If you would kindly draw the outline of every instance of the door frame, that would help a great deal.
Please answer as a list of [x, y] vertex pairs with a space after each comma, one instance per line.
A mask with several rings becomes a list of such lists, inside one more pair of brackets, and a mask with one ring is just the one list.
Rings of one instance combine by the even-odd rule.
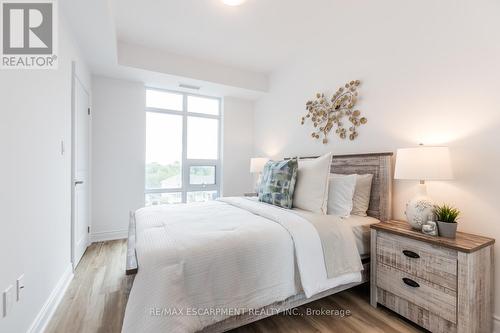
[[[76, 143], [76, 135], [75, 137], [76, 129], [75, 127], [76, 123], [76, 86], [78, 82], [89, 97], [88, 104], [90, 109], [90, 94], [89, 90], [77, 74], [77, 63], [72, 60], [71, 91], [71, 177], [70, 181], [71, 193], [71, 232], [70, 236], [71, 242], [71, 262], [74, 273], [77, 265], [75, 258], [75, 248], [76, 244], [75, 233], [75, 187], [74, 180], [75, 182]], [[88, 188], [89, 196], [88, 207], [89, 213], [88, 229], [91, 225], [91, 202], [90, 198], [91, 188], [91, 144], [91, 116], [89, 115], [89, 159], [89, 179], [87, 188]], [[87, 240], [87, 247], [91, 244], [90, 235], [90, 231]]]

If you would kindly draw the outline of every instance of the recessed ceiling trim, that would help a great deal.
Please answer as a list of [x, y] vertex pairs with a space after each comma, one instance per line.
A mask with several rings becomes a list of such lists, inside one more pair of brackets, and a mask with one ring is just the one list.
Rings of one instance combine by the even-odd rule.
[[267, 74], [244, 70], [211, 62], [170, 53], [163, 50], [118, 41], [117, 46], [118, 64], [135, 68], [197, 80], [220, 84], [237, 88], [241, 88], [258, 92], [268, 92], [269, 79]]

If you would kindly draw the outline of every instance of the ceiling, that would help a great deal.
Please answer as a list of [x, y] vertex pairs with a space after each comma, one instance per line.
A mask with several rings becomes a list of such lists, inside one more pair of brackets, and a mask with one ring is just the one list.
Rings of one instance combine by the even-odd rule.
[[[224, 5], [221, 0], [66, 0], [61, 3], [66, 12], [94, 73], [102, 75], [139, 80], [149, 85], [177, 89], [180, 83], [202, 86], [199, 93], [257, 99], [268, 91], [273, 72], [316, 58], [303, 56], [309, 53], [329, 59], [364, 57], [369, 60], [377, 59], [377, 50], [390, 49], [395, 53], [421, 48], [430, 49], [429, 56], [444, 56], [448, 54], [434, 54], [435, 46], [450, 45], [447, 49], [459, 52], [464, 48], [462, 35], [458, 34], [456, 28], [469, 24], [471, 15], [482, 15], [480, 8], [472, 12], [460, 2], [427, 0], [419, 1], [384, 0], [380, 1], [342, 0], [248, 0], [241, 6], [233, 7]], [[444, 18], [443, 13], [448, 13], [451, 6], [457, 6], [459, 14]], [[311, 70], [320, 70], [315, 65], [311, 62]], [[483, 37], [474, 35], [471, 40]]]
[[[194, 92], [192, 90], [180, 88], [180, 84], [202, 87], [196, 93], [214, 96], [230, 96], [253, 100], [257, 99], [268, 90], [268, 74], [244, 69], [240, 67], [216, 62], [200, 53], [183, 54], [182, 50], [171, 48], [165, 48], [165, 43], [146, 42], [141, 34], [146, 32], [139, 32], [134, 37], [128, 37], [122, 33], [122, 39], [117, 36], [118, 25], [115, 20], [119, 12], [132, 13], [136, 10], [134, 6], [140, 3], [143, 11], [143, 19], [132, 15], [129, 22], [125, 22], [122, 26], [130, 25], [139, 28], [146, 27], [150, 30], [151, 16], [146, 14], [156, 12], [155, 2], [139, 1], [135, 2], [106, 0], [66, 0], [61, 2], [61, 7], [66, 21], [74, 34], [85, 59], [91, 70], [92, 74], [103, 76], [142, 82], [148, 86], [184, 91]], [[166, 0], [172, 5], [182, 1]], [[218, 2], [214, 4], [222, 6], [223, 11], [227, 8]], [[158, 36], [164, 36], [163, 32], [152, 34]], [[165, 20], [159, 15], [159, 20]], [[190, 20], [186, 15], [185, 19]]]
[[321, 38], [321, 31], [335, 23], [334, 16], [334, 0], [250, 0], [238, 7], [225, 6], [220, 0], [114, 0], [111, 7], [116, 27], [117, 40], [140, 45], [157, 48], [180, 55], [192, 57], [256, 72], [269, 73], [284, 63], [300, 49], [311, 46]]

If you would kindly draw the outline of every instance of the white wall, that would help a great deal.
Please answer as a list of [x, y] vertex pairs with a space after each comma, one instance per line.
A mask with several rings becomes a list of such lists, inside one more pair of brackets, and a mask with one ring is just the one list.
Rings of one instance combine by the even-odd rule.
[[242, 196], [244, 193], [251, 192], [253, 188], [253, 179], [252, 175], [249, 171], [250, 163], [250, 158], [253, 157], [254, 107], [252, 102], [230, 97], [224, 97], [223, 126], [223, 177], [222, 192], [223, 196]]
[[92, 148], [93, 152], [92, 167], [92, 241], [127, 237], [129, 217], [129, 212], [144, 206], [145, 139], [145, 89], [143, 83], [111, 79], [102, 77], [94, 77], [92, 84], [93, 93], [92, 130]]
[[[320, 32], [326, 39], [312, 48], [304, 47], [305, 51], [298, 59], [273, 74], [271, 78], [270, 94], [256, 103], [255, 142], [256, 153], [273, 157], [319, 154], [328, 151], [343, 153], [394, 151], [399, 147], [414, 146], [421, 142], [430, 145], [450, 145], [456, 180], [448, 182], [432, 182], [428, 184], [429, 193], [438, 202], [446, 201], [459, 207], [464, 212], [459, 226], [460, 230], [497, 238], [496, 252], [500, 254], [500, 207], [498, 203], [500, 196], [500, 147], [500, 95], [497, 90], [500, 85], [500, 22], [497, 15], [500, 9], [500, 3], [492, 1], [407, 1], [385, 0], [374, 2], [363, 2], [363, 9], [358, 2], [343, 2], [334, 14], [343, 30]], [[344, 83], [354, 79], [361, 79], [359, 108], [368, 119], [368, 124], [361, 128], [359, 137], [354, 143], [332, 137], [326, 146], [310, 137], [312, 124], [301, 126], [298, 119], [305, 114], [304, 103], [318, 91], [331, 93]], [[394, 217], [403, 219], [404, 204], [417, 188], [415, 182], [395, 182], [394, 197]], [[495, 314], [500, 320], [500, 285], [495, 288]], [[496, 283], [500, 282], [500, 255], [496, 255]]]
[[[38, 316], [42, 315], [36, 325], [42, 325], [47, 312], [41, 313], [43, 307], [53, 294], [61, 278], [71, 276], [70, 250], [71, 210], [71, 80], [72, 76], [71, 61], [76, 60], [78, 74], [86, 87], [90, 89], [90, 75], [82, 59], [64, 18], [59, 19], [59, 68], [55, 70], [1, 70], [0, 77], [0, 209], [2, 213], [0, 236], [0, 290], [2, 291], [9, 285], [15, 286], [16, 278], [25, 273], [25, 287], [22, 301], [15, 302], [7, 318], [0, 318], [0, 332], [27, 332]], [[66, 152], [61, 156], [61, 141], [65, 142]]]

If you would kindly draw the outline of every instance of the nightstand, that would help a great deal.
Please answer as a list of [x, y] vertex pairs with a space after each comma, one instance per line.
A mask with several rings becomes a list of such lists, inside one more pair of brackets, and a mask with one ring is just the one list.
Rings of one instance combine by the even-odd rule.
[[458, 232], [455, 239], [429, 236], [412, 229], [406, 222], [390, 221], [371, 225], [371, 263], [370, 267], [371, 305], [376, 307], [379, 303], [432, 332], [492, 332], [492, 296], [494, 265], [493, 258], [493, 249], [494, 239]]

